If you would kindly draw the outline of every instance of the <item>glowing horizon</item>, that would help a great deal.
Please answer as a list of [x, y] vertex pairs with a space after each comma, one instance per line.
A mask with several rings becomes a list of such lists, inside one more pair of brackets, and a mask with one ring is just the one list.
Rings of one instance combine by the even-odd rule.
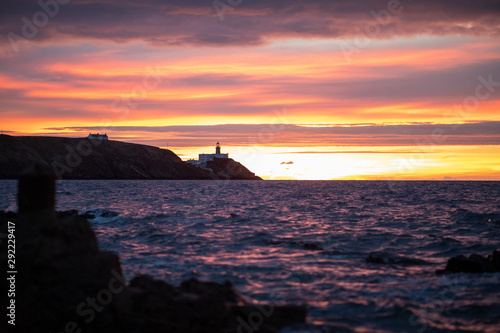
[[498, 9], [482, 1], [457, 3], [452, 14], [436, 2], [361, 1], [313, 2], [281, 1], [242, 3], [221, 18], [209, 3], [172, 1], [161, 5], [154, 3], [103, 3], [75, 0], [66, 5], [60, 5], [56, 14], [30, 38], [23, 35], [23, 17], [30, 18], [41, 9], [38, 4], [2, 4], [0, 53], [1, 131], [13, 135], [46, 135], [82, 137], [91, 132], [107, 132], [111, 139], [167, 147], [186, 160], [206, 151], [219, 140], [228, 153], [258, 175], [268, 179], [500, 179], [500, 53]]

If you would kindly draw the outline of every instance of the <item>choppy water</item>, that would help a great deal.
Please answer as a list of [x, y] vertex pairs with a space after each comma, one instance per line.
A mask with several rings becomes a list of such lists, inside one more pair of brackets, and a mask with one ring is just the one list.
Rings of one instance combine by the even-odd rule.
[[[281, 181], [59, 181], [58, 186], [58, 210], [76, 209], [94, 212], [98, 216], [90, 221], [98, 236], [101, 248], [119, 253], [126, 276], [130, 278], [138, 274], [148, 274], [174, 284], [191, 277], [221, 282], [229, 279], [248, 299], [280, 303], [306, 303], [309, 307], [309, 325], [286, 329], [282, 332], [328, 332], [327, 326], [339, 326], [359, 332], [500, 332], [500, 273], [436, 276], [433, 271], [444, 267], [448, 258], [461, 254], [479, 253], [485, 255], [500, 247], [500, 182], [429, 182]], [[0, 209], [15, 210], [15, 181], [1, 181]], [[370, 253], [396, 262], [385, 265], [365, 262]]]

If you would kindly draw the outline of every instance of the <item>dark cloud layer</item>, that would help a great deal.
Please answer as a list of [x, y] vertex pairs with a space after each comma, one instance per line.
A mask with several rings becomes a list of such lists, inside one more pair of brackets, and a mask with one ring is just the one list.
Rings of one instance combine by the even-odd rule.
[[226, 145], [271, 144], [275, 142], [284, 145], [305, 145], [313, 141], [317, 146], [334, 144], [338, 145], [399, 146], [411, 146], [420, 145], [424, 146], [445, 145], [500, 145], [500, 122], [496, 121], [462, 124], [428, 124], [392, 125], [342, 126], [335, 125], [318, 127], [309, 125], [305, 126], [293, 124], [259, 124], [253, 125], [237, 124], [215, 125], [181, 126], [159, 126], [155, 127], [141, 126], [91, 127], [77, 127], [47, 128], [53, 131], [105, 131], [113, 133], [119, 136], [121, 132], [134, 133], [139, 136], [143, 133], [161, 133], [168, 137], [170, 143], [197, 146], [201, 142], [224, 141]]
[[[212, 1], [200, 0], [183, 1], [179, 0], [167, 1], [152, 0], [140, 1], [104, 1], [74, 0], [59, 6], [58, 11], [31, 39], [39, 42], [66, 39], [88, 39], [112, 41], [119, 43], [139, 40], [158, 45], [204, 45], [213, 46], [258, 45], [274, 38], [294, 37], [299, 38], [350, 38], [354, 37], [387, 38], [398, 36], [433, 35], [449, 35], [498, 36], [500, 32], [500, 2], [488, 0], [447, 0], [443, 1], [423, 0], [415, 1], [403, 0], [390, 17], [383, 15], [377, 21], [378, 13], [388, 13], [388, 3], [395, 0], [336, 0], [307, 1], [289, 0], [270, 1], [258, 0], [244, 0], [231, 10], [224, 13], [224, 20], [220, 20]], [[0, 5], [0, 33], [6, 42], [11, 32], [23, 37], [23, 16], [33, 23], [33, 16], [42, 10], [37, 1], [18, 0], [14, 1], [2, 1]], [[54, 3], [55, 0], [47, 0], [43, 3]]]

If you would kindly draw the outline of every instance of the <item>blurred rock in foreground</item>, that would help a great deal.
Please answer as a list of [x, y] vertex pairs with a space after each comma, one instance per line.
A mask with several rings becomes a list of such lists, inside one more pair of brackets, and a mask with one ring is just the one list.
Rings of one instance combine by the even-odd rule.
[[[85, 217], [75, 215], [74, 211], [56, 214], [53, 209], [55, 194], [39, 191], [35, 193], [21, 193], [25, 190], [38, 191], [29, 184], [37, 177], [30, 176], [21, 179], [19, 198], [24, 198], [19, 214], [8, 212], [0, 212], [0, 232], [6, 235], [8, 221], [15, 223], [16, 257], [15, 267], [16, 271], [15, 301], [16, 307], [15, 328], [2, 319], [1, 332], [177, 332], [181, 333], [254, 332], [277, 332], [284, 326], [305, 322], [306, 310], [304, 306], [280, 306], [251, 304], [238, 293], [230, 282], [223, 283], [203, 282], [193, 279], [184, 282], [178, 287], [144, 276], [135, 277], [128, 285], [123, 277], [119, 257], [115, 254], [99, 250], [96, 237]], [[2, 249], [0, 261], [3, 267], [7, 267], [6, 239], [2, 238]], [[1, 304], [5, 310], [10, 300], [3, 291]], [[44, 178], [41, 182], [47, 185], [51, 177], [38, 171], [38, 176]], [[8, 280], [2, 279], [2, 291], [9, 290]], [[45, 186], [45, 191], [50, 191], [51, 186]]]

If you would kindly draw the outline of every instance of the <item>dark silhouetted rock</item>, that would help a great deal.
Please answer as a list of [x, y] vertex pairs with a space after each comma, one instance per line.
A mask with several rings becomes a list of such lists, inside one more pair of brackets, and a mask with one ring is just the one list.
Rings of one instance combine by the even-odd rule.
[[237, 180], [263, 180], [251, 172], [245, 167], [241, 163], [237, 162], [232, 159], [228, 159], [214, 158], [214, 161], [207, 161], [206, 167], [212, 170], [216, 177], [220, 179]]
[[[7, 227], [7, 222], [10, 221], [15, 221], [17, 218], [17, 213], [9, 211], [6, 212], [6, 211], [1, 210], [0, 213], [0, 225]], [[5, 232], [1, 231], [5, 234], [7, 233]]]
[[234, 307], [244, 304], [248, 304], [234, 289], [231, 283], [220, 284], [212, 282], [203, 282], [193, 279], [184, 282], [177, 288], [162, 281], [158, 281], [146, 276], [140, 276], [133, 279], [130, 283], [130, 288], [133, 305], [131, 327], [139, 331], [196, 332], [221, 332], [225, 329], [235, 331], [237, 320], [235, 316]]
[[473, 254], [468, 257], [462, 255], [454, 257], [448, 260], [447, 264], [444, 270], [437, 270], [436, 273], [439, 274], [444, 274], [464, 272], [465, 273], [477, 273], [496, 272], [500, 272], [500, 250], [495, 250], [492, 254], [485, 257], [477, 254]]
[[[307, 311], [306, 307], [294, 305], [275, 306], [272, 304], [265, 305], [245, 305], [233, 308], [238, 319], [238, 325], [235, 332], [242, 332], [274, 333], [278, 333], [280, 328], [291, 326], [298, 323], [304, 323], [306, 319]], [[254, 326], [252, 323], [258, 322], [262, 321], [261, 325]], [[228, 332], [234, 332], [234, 330], [232, 330]]]
[[36, 163], [24, 170], [19, 179], [18, 184], [18, 209], [20, 214], [31, 213], [36, 213], [47, 214], [53, 216], [55, 213], [55, 174], [49, 170], [44, 169], [43, 165]]
[[109, 211], [97, 211], [89, 210], [82, 214], [85, 218], [90, 219], [94, 219], [97, 217], [110, 218], [115, 217], [119, 215], [117, 212]]
[[56, 216], [60, 218], [72, 216], [77, 216], [79, 215], [79, 211], [77, 210], [70, 210], [66, 211], [58, 211], [56, 212]]
[[400, 256], [385, 254], [371, 254], [364, 260], [369, 263], [379, 264], [383, 264], [406, 265], [419, 265], [425, 263], [423, 260], [411, 258], [408, 258]]
[[366, 262], [378, 264], [387, 264], [386, 260], [384, 260], [384, 258], [377, 256], [370, 255], [365, 259], [366, 261]]
[[[19, 215], [7, 212], [0, 212], [0, 230], [6, 233], [8, 221], [15, 222], [16, 232], [16, 332], [115, 332], [126, 333], [153, 332], [192, 333], [243, 332], [248, 331], [264, 333], [278, 332], [280, 328], [296, 323], [305, 323], [306, 307], [291, 305], [287, 306], [261, 305], [252, 304], [237, 292], [231, 283], [200, 282], [194, 279], [183, 282], [177, 287], [144, 275], [133, 278], [128, 286], [123, 277], [119, 258], [116, 254], [99, 250], [97, 239], [86, 218], [73, 211], [55, 213], [47, 211], [45, 203], [52, 203], [45, 200], [43, 195], [30, 196], [20, 192], [18, 198], [29, 197], [43, 202], [33, 202], [33, 206], [27, 204]], [[8, 257], [4, 246], [0, 255], [1, 267], [7, 267]], [[0, 332], [10, 332], [12, 328], [4, 319], [0, 324]], [[0, 301], [5, 310], [9, 303], [6, 292], [2, 294]], [[45, 195], [54, 196], [55, 187], [44, 186]], [[9, 290], [8, 281], [4, 279], [0, 282], [2, 290]], [[33, 189], [29, 184], [19, 187], [21, 191]]]
[[319, 245], [314, 243], [296, 242], [294, 241], [289, 244], [294, 245], [296, 245], [308, 250], [318, 251], [319, 250], [323, 250], [323, 248]]
[[111, 140], [95, 140], [84, 138], [45, 137], [29, 136], [11, 136], [1, 134], [0, 139], [0, 179], [19, 179], [23, 170], [37, 164], [42, 171], [55, 173], [57, 179], [202, 179], [250, 179], [260, 179], [239, 163], [232, 160], [216, 161], [210, 166], [215, 172], [209, 172], [191, 165], [183, 161], [172, 151], [156, 147]]

